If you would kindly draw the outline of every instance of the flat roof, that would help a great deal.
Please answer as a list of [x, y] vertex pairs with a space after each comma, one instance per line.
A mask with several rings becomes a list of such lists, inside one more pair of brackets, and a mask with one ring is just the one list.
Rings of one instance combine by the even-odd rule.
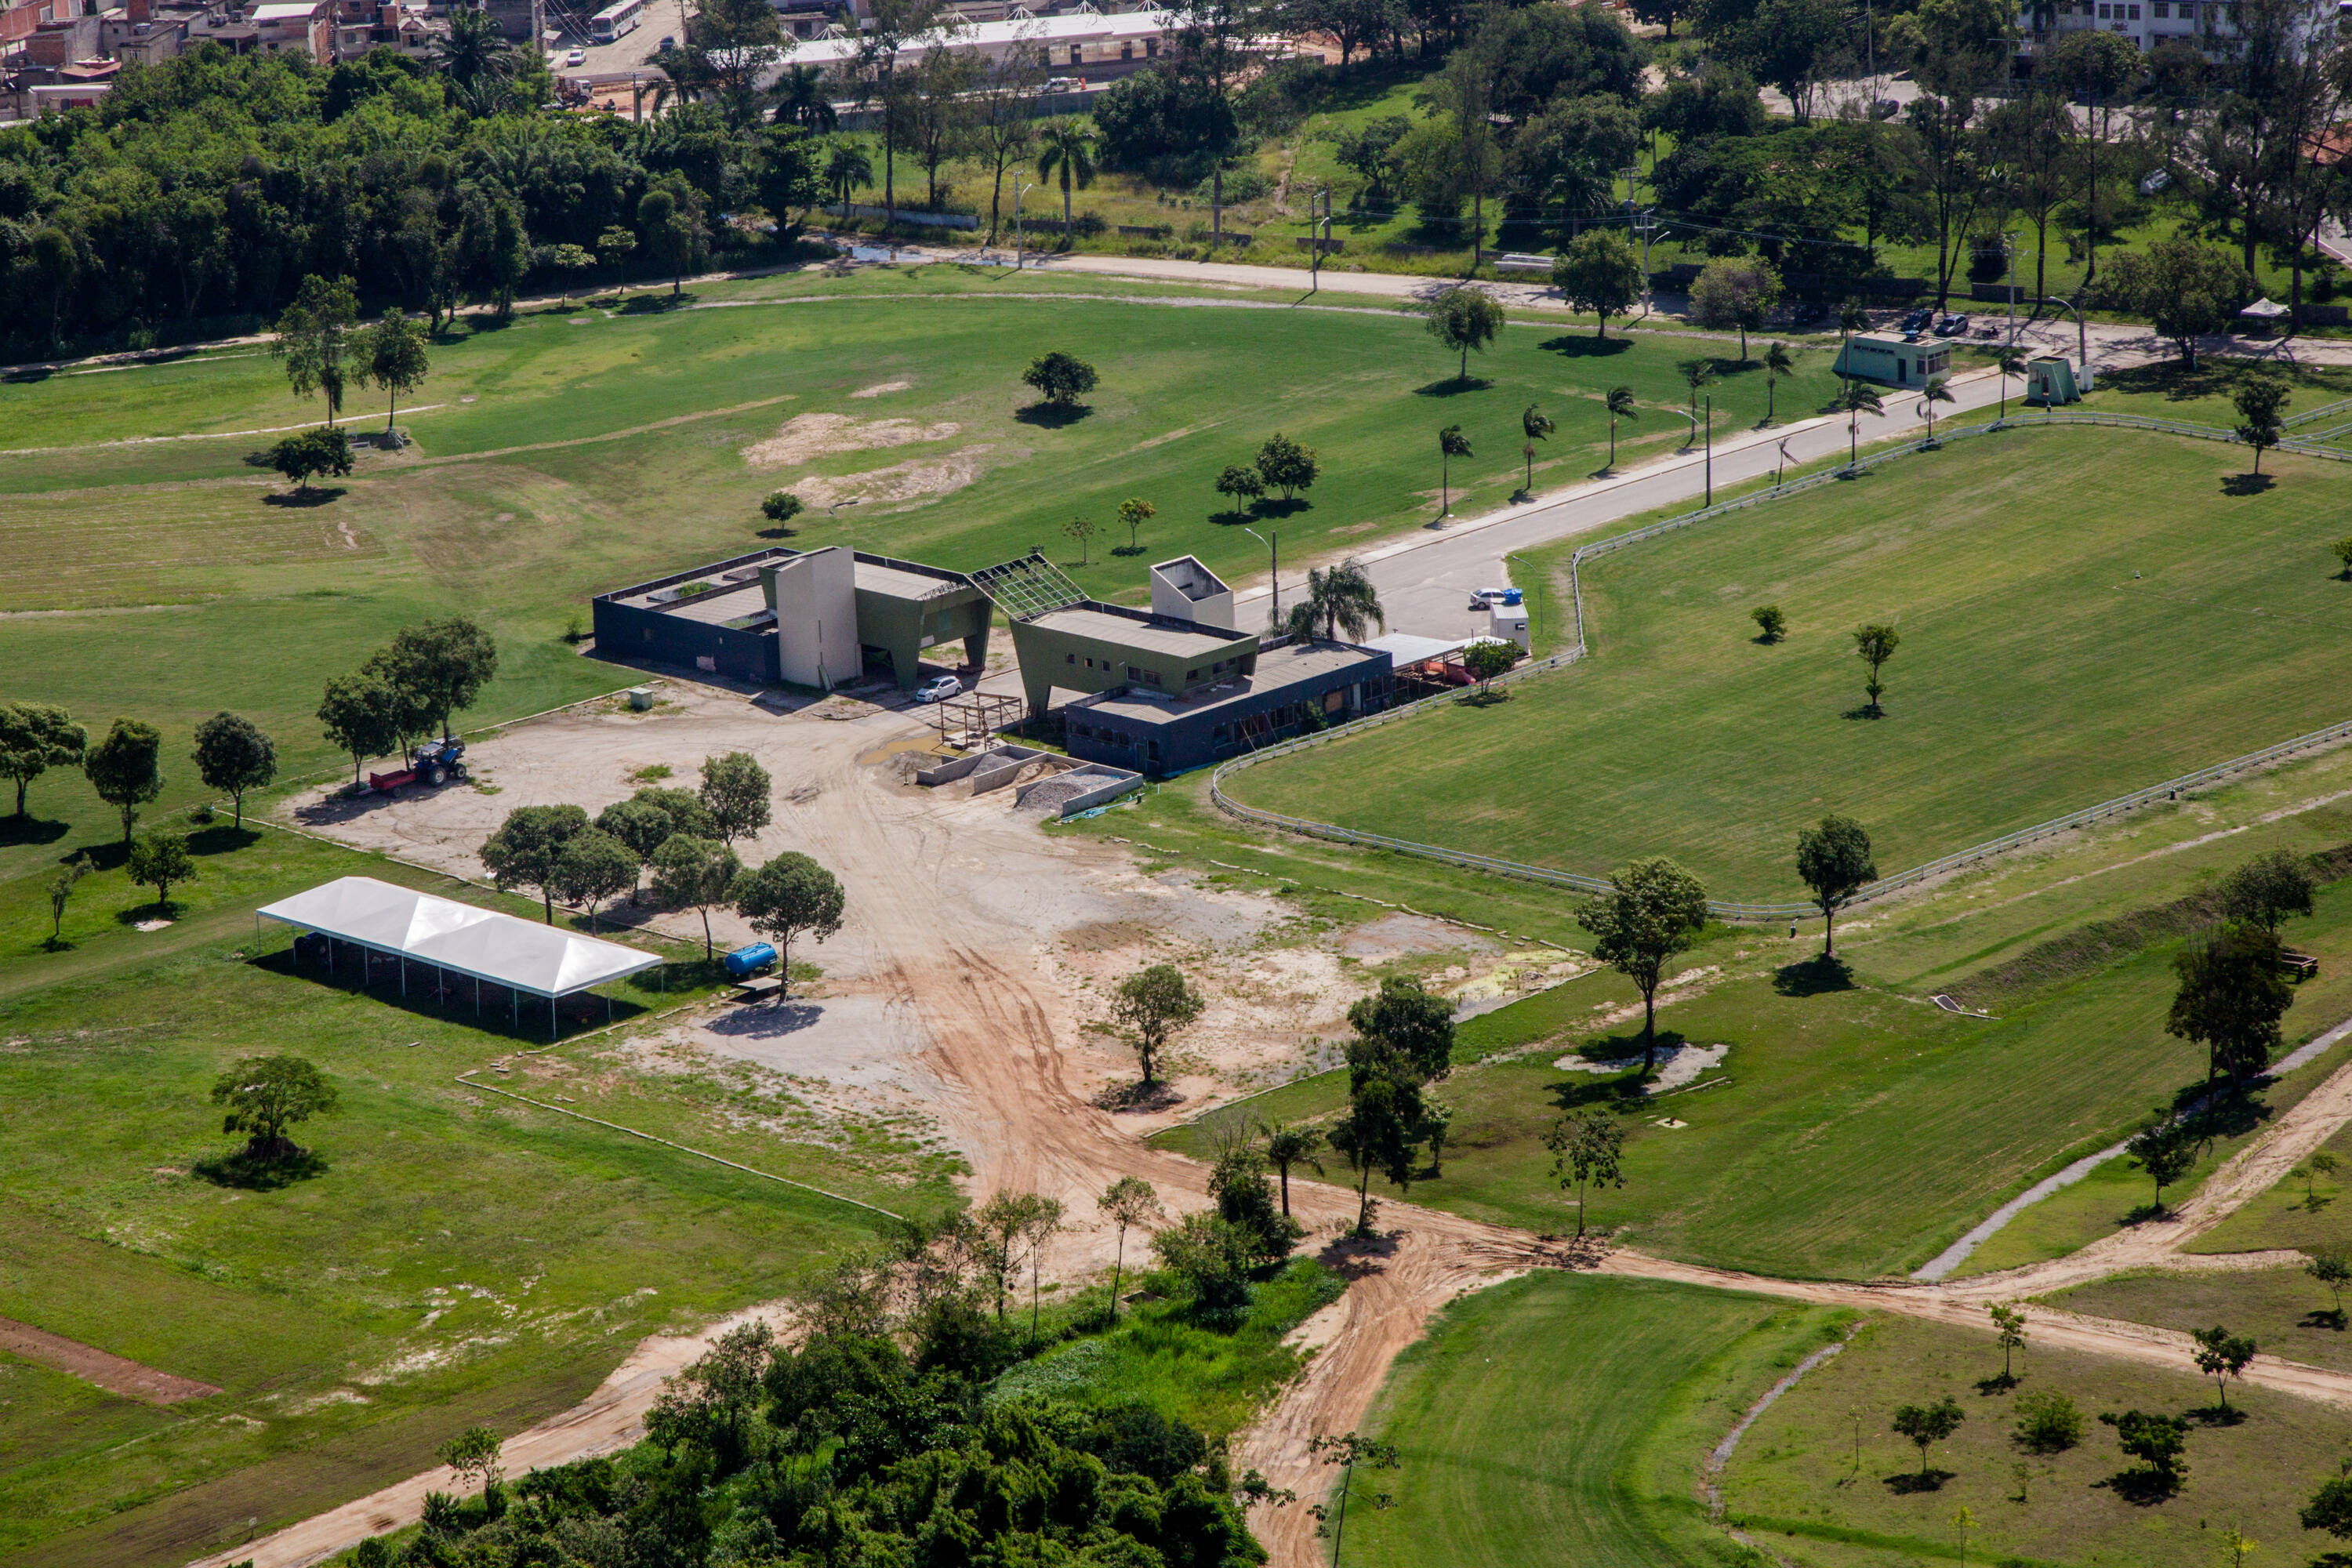
[[363, 877], [344, 877], [260, 908], [258, 916], [541, 996], [561, 997], [661, 964], [663, 958], [639, 950]]
[[686, 597], [661, 607], [674, 618], [717, 626], [769, 610], [763, 588], [756, 580], [751, 584]]
[[1476, 638], [1468, 635], [1454, 638], [1436, 638], [1393, 632], [1373, 639], [1361, 646], [1391, 654], [1395, 668], [1402, 668], [1444, 657], [1462, 649]]
[[1171, 654], [1188, 658], [1223, 656], [1236, 643], [1251, 639], [1253, 634], [1223, 631], [1184, 624], [1133, 619], [1097, 608], [1076, 606], [1049, 612], [1026, 624], [1045, 629], [1080, 636], [1153, 652]]
[[854, 585], [857, 590], [879, 593], [908, 599], [922, 599], [942, 595], [970, 585], [947, 576], [936, 576], [875, 561], [857, 559], [855, 563]]
[[1295, 685], [1378, 661], [1383, 650], [1356, 645], [1318, 642], [1306, 647], [1291, 645], [1258, 653], [1255, 673], [1202, 687], [1174, 697], [1131, 689], [1084, 697], [1067, 705], [1068, 711], [1085, 710], [1149, 724], [1169, 724], [1247, 699], [1267, 697]]
[[1951, 340], [1937, 340], [1922, 337], [1916, 342], [1898, 335], [1857, 334], [1849, 340], [1851, 346], [1869, 348], [1879, 352], [1891, 353], [1932, 349], [1947, 350], [1952, 346]]

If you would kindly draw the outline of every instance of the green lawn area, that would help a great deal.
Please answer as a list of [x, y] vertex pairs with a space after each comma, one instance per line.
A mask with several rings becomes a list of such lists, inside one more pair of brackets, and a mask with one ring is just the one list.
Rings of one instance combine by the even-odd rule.
[[[173, 927], [145, 934], [116, 917], [146, 902], [109, 870], [78, 889], [64, 952], [38, 951], [30, 878], [0, 889], [0, 1314], [223, 1388], [222, 1394], [157, 1411], [11, 1362], [0, 1372], [0, 1562], [49, 1564], [173, 1563], [336, 1503], [420, 1468], [449, 1433], [477, 1419], [509, 1432], [579, 1399], [644, 1335], [791, 1291], [831, 1254], [871, 1240], [870, 1213], [452, 1081], [514, 1048], [501, 1016], [478, 1027], [470, 1013], [290, 965], [283, 929], [254, 930], [255, 905], [331, 876], [361, 872], [520, 911], [528, 906], [422, 872], [275, 831], [241, 843], [218, 827]], [[778, 1079], [675, 1062], [649, 1069], [604, 1037], [583, 1036], [488, 1081], [908, 1215], [935, 1215], [953, 1201], [948, 1164], [901, 1127], [818, 1117]], [[257, 1186], [207, 1163], [235, 1148], [207, 1097], [214, 1077], [238, 1057], [290, 1049], [318, 1062], [340, 1092], [339, 1110], [298, 1129], [320, 1166], [301, 1180]], [[650, 984], [616, 988], [624, 1019], [695, 994], [698, 952], [666, 993]], [[525, 1016], [522, 1045], [541, 1045], [545, 1026]]]
[[2352, 1205], [2344, 1201], [2352, 1191], [2352, 1128], [2347, 1128], [2322, 1147], [2338, 1162], [2334, 1175], [2288, 1176], [2189, 1245], [2189, 1250], [2202, 1253], [2224, 1253], [2289, 1247], [2314, 1253], [2325, 1247], [2352, 1247]]
[[[2327, 1537], [2302, 1531], [2295, 1518], [2352, 1436], [2352, 1414], [2260, 1388], [2232, 1388], [2229, 1402], [2247, 1417], [2231, 1426], [2197, 1417], [2214, 1404], [2214, 1385], [2189, 1373], [2028, 1345], [2013, 1391], [1979, 1382], [2000, 1373], [2002, 1360], [1990, 1333], [1888, 1316], [1868, 1322], [1847, 1350], [1815, 1370], [1760, 1417], [1743, 1440], [1725, 1475], [1727, 1516], [1785, 1561], [1819, 1568], [1853, 1568], [1961, 1559], [1952, 1515], [1965, 1506], [1977, 1521], [1967, 1562], [2198, 1568], [2225, 1561], [2220, 1537], [2233, 1526], [2261, 1544], [2271, 1562], [2300, 1563], [2326, 1551]], [[2147, 1500], [2116, 1479], [2130, 1466], [2098, 1414], [2133, 1409], [2191, 1415], [2185, 1482], [2172, 1498]], [[2073, 1398], [2089, 1423], [2080, 1446], [2053, 1456], [2030, 1456], [2012, 1442], [2017, 1399], [2045, 1391]], [[1920, 1451], [1889, 1429], [1894, 1407], [1951, 1396], [1966, 1415], [1953, 1438], [1930, 1448], [1927, 1468], [1946, 1473], [1939, 1485], [1919, 1490], [1906, 1482], [1921, 1469]], [[2026, 1464], [2022, 1500], [2013, 1466]]]
[[2263, 1352], [2310, 1364], [2352, 1371], [2352, 1332], [2338, 1324], [2334, 1295], [2299, 1266], [2236, 1272], [2194, 1273], [2168, 1270], [2120, 1275], [2045, 1298], [2047, 1304], [2092, 1316], [2113, 1318], [2190, 1332], [2218, 1324], [2255, 1340]]
[[[2242, 456], [2223, 446], [2116, 432], [2022, 431], [1986, 438], [1599, 558], [1583, 574], [1591, 659], [1486, 707], [1457, 705], [1251, 769], [1226, 783], [1247, 804], [1402, 837], [1596, 874], [1640, 855], [1672, 853], [1728, 899], [1800, 898], [1790, 851], [1798, 827], [1827, 810], [1860, 815], [1888, 872], [2345, 716], [2329, 678], [2352, 627], [2352, 600], [2328, 552], [2340, 476], [2318, 460], [2281, 461], [2274, 487], [2238, 496]], [[1867, 717], [1850, 628], [1892, 620], [1905, 639], [1887, 670], [1884, 717]], [[1792, 629], [1780, 645], [1758, 644], [1747, 611], [1767, 602], [1782, 605]]]
[[[1429, 1336], [1402, 1354], [1366, 1426], [1401, 1450], [1396, 1471], [1358, 1470], [1344, 1539], [1347, 1563], [1402, 1567], [1556, 1564], [1562, 1568], [1653, 1568], [1664, 1563], [1738, 1563], [1737, 1546], [1709, 1527], [1695, 1497], [1699, 1460], [1759, 1392], [1832, 1331], [1832, 1315], [1746, 1296], [1642, 1281], [1543, 1272], [1465, 1296], [1433, 1321]], [[1380, 1491], [1393, 1494], [1391, 1510], [1364, 1506]]]

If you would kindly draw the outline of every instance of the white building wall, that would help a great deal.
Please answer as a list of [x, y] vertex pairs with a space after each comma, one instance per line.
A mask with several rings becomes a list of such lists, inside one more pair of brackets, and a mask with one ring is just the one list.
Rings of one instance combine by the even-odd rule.
[[790, 683], [827, 690], [857, 679], [863, 669], [856, 611], [854, 551], [836, 546], [810, 552], [782, 563], [774, 571], [774, 601], [782, 677]]

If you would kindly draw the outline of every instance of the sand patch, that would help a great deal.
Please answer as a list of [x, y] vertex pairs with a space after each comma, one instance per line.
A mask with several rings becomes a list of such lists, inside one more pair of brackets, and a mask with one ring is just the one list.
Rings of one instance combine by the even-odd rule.
[[875, 384], [852, 393], [851, 396], [856, 399], [868, 399], [909, 388], [914, 384], [909, 380], [896, 380]]
[[914, 459], [877, 469], [841, 476], [811, 476], [789, 487], [789, 491], [812, 508], [824, 508], [850, 502], [871, 504], [914, 501], [949, 493], [974, 483], [988, 467], [982, 458], [994, 447], [982, 443], [937, 458]]
[[[1664, 1047], [1657, 1052], [1658, 1069], [1643, 1091], [1653, 1096], [1693, 1082], [1703, 1073], [1720, 1065], [1728, 1052], [1728, 1045], [1719, 1044], [1704, 1047]], [[1558, 1070], [1614, 1075], [1639, 1066], [1643, 1058], [1638, 1055], [1613, 1060], [1595, 1060], [1570, 1054], [1558, 1058], [1553, 1065]]]
[[771, 468], [797, 466], [836, 453], [881, 448], [950, 438], [961, 430], [952, 421], [927, 425], [907, 418], [862, 421], [852, 416], [831, 414], [803, 414], [784, 423], [774, 437], [741, 448], [741, 456], [751, 468]]

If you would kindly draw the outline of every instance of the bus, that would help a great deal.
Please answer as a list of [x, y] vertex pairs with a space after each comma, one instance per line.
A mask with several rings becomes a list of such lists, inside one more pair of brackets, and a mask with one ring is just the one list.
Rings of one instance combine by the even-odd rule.
[[591, 22], [591, 37], [595, 43], [610, 43], [634, 30], [643, 22], [645, 0], [619, 0], [594, 15]]

